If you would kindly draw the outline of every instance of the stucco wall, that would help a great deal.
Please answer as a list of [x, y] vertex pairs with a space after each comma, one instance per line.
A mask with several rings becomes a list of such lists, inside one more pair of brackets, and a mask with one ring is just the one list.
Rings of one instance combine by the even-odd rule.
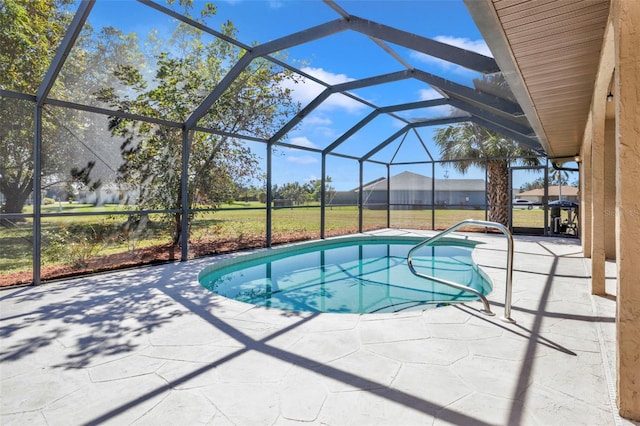
[[615, 186], [616, 172], [615, 145], [615, 119], [607, 119], [605, 122], [605, 161], [605, 216], [604, 220], [605, 230], [604, 234], [605, 238], [605, 257], [612, 260], [616, 258], [615, 223], [616, 184]]

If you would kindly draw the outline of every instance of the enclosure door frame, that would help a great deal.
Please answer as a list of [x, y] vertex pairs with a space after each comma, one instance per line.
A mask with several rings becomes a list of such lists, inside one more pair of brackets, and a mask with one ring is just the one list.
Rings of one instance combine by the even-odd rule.
[[542, 165], [538, 166], [517, 166], [509, 167], [509, 189], [510, 195], [509, 199], [508, 220], [508, 226], [510, 231], [514, 234], [513, 219], [513, 201], [514, 197], [513, 190], [513, 176], [514, 172], [527, 171], [542, 171], [544, 178], [544, 192], [543, 199], [541, 203], [541, 207], [543, 211], [543, 230], [542, 235], [547, 236], [549, 235], [548, 231], [549, 227], [548, 218], [548, 165]]

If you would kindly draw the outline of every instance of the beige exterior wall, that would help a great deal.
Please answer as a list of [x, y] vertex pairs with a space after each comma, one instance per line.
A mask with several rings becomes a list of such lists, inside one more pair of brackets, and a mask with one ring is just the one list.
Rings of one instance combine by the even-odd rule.
[[581, 238], [583, 254], [586, 258], [590, 258], [591, 254], [591, 163], [591, 153], [592, 123], [591, 116], [589, 116], [584, 134], [583, 142], [580, 153], [582, 161], [580, 168], [580, 198], [581, 202], [580, 209]]
[[606, 214], [605, 193], [605, 122], [611, 79], [615, 65], [614, 33], [612, 25], [608, 25], [601, 50], [600, 64], [593, 91], [589, 117], [590, 128], [585, 130], [585, 136], [590, 129], [591, 155], [589, 175], [584, 176], [590, 181], [590, 204], [586, 207], [590, 210], [591, 220], [590, 256], [591, 260], [591, 294], [605, 295], [605, 218]]
[[618, 405], [620, 413], [623, 417], [640, 420], [640, 197], [638, 197], [638, 187], [640, 178], [640, 2], [633, 0], [615, 0], [612, 4], [612, 16], [615, 29], [616, 53], [614, 95], [616, 103], [616, 150], [617, 170], [616, 189], [617, 193], [616, 216], [617, 264], [618, 273], [616, 322], [617, 326], [617, 377]]
[[[596, 87], [592, 109], [592, 152], [591, 185], [592, 196], [591, 213], [591, 293], [599, 295], [605, 294], [605, 254], [604, 239], [605, 231], [604, 227], [605, 207], [604, 180], [605, 171], [604, 148], [604, 134], [606, 93]], [[602, 99], [597, 95], [602, 94]]]
[[604, 153], [605, 163], [604, 202], [605, 206], [604, 225], [604, 247], [606, 259], [614, 260], [616, 257], [616, 247], [615, 228], [616, 224], [615, 215], [616, 191], [616, 156], [615, 133], [615, 119], [606, 119], [605, 124], [605, 137]]
[[[620, 416], [640, 421], [640, 198], [638, 188], [640, 184], [640, 47], [640, 1], [612, 0], [611, 12], [603, 46], [588, 119], [581, 149], [581, 171], [582, 242], [585, 257], [591, 257], [592, 273], [592, 294], [604, 294], [604, 257], [616, 259], [618, 280], [616, 292], [617, 308], [616, 321], [617, 329], [617, 400]], [[605, 101], [610, 90], [615, 95], [611, 106]]]

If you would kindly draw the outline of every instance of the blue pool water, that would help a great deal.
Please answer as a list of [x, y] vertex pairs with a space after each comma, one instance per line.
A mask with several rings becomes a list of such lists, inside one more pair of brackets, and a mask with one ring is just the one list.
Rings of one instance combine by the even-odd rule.
[[[355, 313], [394, 312], [421, 309], [451, 303], [458, 303], [478, 299], [473, 294], [415, 276], [409, 270], [406, 259], [409, 250], [422, 239], [411, 238], [390, 238], [353, 237], [337, 240], [327, 240], [260, 252], [219, 262], [204, 269], [199, 276], [200, 285], [222, 296], [255, 305], [297, 311]], [[470, 254], [477, 243], [468, 240], [444, 239], [435, 246], [422, 248], [414, 256], [414, 265], [419, 272], [471, 286], [485, 295], [493, 289], [489, 279], [474, 263]]]

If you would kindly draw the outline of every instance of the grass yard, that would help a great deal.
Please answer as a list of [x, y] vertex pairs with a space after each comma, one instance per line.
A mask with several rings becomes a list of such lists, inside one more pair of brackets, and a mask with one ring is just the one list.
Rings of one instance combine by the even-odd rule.
[[[90, 272], [93, 265], [104, 263], [107, 258], [125, 265], [150, 262], [154, 260], [179, 258], [179, 249], [170, 245], [172, 225], [162, 221], [160, 215], [151, 214], [142, 218], [125, 214], [89, 215], [93, 213], [110, 213], [123, 212], [122, 206], [112, 205], [97, 207], [91, 205], [63, 204], [43, 206], [43, 213], [64, 213], [87, 214], [83, 216], [46, 216], [42, 218], [42, 234], [43, 271], [48, 267], [56, 275], [55, 268], [62, 268], [67, 275], [73, 272]], [[263, 204], [249, 202], [223, 206], [219, 211], [198, 213], [192, 223], [190, 238], [190, 253], [195, 256], [250, 247], [264, 246], [266, 241], [266, 211]], [[25, 279], [32, 269], [32, 224], [30, 219], [12, 226], [0, 226], [0, 284], [12, 284], [11, 277], [21, 275]], [[317, 205], [291, 208], [272, 209], [272, 240], [274, 244], [320, 237], [320, 209]], [[391, 228], [431, 229], [433, 220], [436, 229], [444, 229], [464, 219], [471, 218], [485, 220], [484, 210], [442, 210], [434, 210], [434, 218], [430, 210], [391, 210], [390, 215]], [[327, 236], [341, 235], [357, 232], [359, 220], [357, 207], [353, 206], [326, 207], [325, 231]], [[513, 210], [514, 226], [543, 228], [543, 210]], [[367, 230], [387, 227], [387, 210], [364, 210], [363, 212], [363, 226]]]

